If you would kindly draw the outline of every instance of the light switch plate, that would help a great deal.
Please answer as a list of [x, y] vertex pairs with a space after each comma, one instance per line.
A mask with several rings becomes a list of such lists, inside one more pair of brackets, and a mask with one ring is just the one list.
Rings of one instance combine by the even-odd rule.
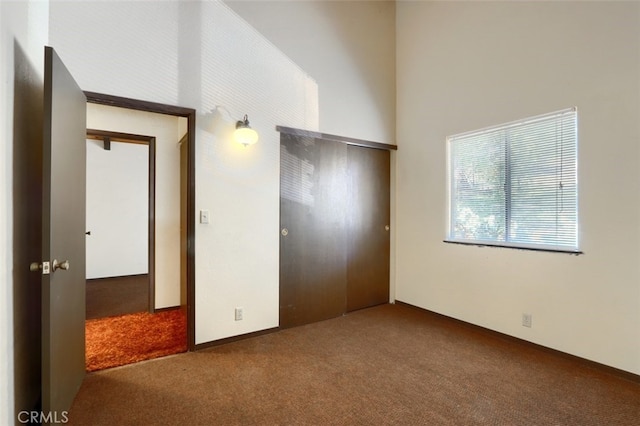
[[210, 217], [209, 212], [208, 210], [200, 210], [200, 223], [203, 224], [209, 224]]

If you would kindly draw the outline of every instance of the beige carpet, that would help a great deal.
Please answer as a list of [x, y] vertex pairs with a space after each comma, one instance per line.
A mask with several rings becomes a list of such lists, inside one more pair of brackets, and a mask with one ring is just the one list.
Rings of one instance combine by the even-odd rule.
[[475, 425], [638, 425], [640, 417], [640, 384], [584, 365], [573, 360], [500, 338], [440, 317], [402, 305], [383, 305], [335, 319], [265, 335], [201, 351], [183, 354], [89, 374], [70, 412], [70, 424], [77, 425]]

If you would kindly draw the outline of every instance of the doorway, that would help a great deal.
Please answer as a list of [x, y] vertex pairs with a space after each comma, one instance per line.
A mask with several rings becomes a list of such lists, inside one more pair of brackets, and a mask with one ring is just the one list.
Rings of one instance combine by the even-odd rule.
[[[155, 191], [156, 137], [87, 128], [87, 197], [86, 201], [87, 233], [87, 263], [86, 318], [93, 319], [145, 311], [153, 313], [155, 309]], [[96, 110], [88, 109], [88, 118], [96, 114]]]
[[[195, 314], [194, 310], [195, 292], [195, 253], [194, 249], [195, 233], [195, 115], [194, 109], [137, 100], [92, 92], [84, 92], [88, 103], [117, 107], [135, 111], [142, 111], [186, 118], [186, 127], [184, 137], [178, 146], [179, 150], [181, 177], [178, 178], [182, 187], [180, 201], [181, 208], [180, 257], [179, 261], [174, 258], [173, 262], [179, 263], [180, 277], [180, 292], [179, 303], [181, 310], [186, 314], [187, 328], [187, 350], [193, 350], [195, 346]], [[150, 297], [150, 306], [155, 311], [155, 306]], [[148, 269], [151, 274], [153, 269]]]
[[41, 251], [31, 258], [30, 270], [39, 275], [42, 290], [40, 312], [42, 334], [40, 345], [31, 350], [40, 353], [40, 369], [41, 411], [45, 413], [61, 412], [69, 409], [86, 373], [85, 340], [86, 314], [85, 294], [86, 286], [85, 262], [86, 228], [85, 224], [86, 208], [86, 116], [87, 102], [160, 113], [187, 118], [186, 158], [185, 245], [181, 262], [185, 265], [184, 291], [186, 295], [185, 302], [181, 307], [186, 313], [187, 350], [193, 350], [195, 346], [194, 320], [195, 246], [195, 110], [82, 91], [53, 48], [45, 46], [44, 63], [44, 96], [38, 98], [43, 101], [42, 150], [36, 150], [36, 166], [41, 160], [42, 174], [36, 169], [31, 171], [36, 177], [41, 176], [42, 209], [38, 209], [42, 219], [40, 230]]

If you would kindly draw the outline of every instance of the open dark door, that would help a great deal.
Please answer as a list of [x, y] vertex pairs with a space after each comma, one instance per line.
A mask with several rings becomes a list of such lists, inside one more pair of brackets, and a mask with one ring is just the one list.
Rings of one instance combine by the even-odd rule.
[[54, 50], [45, 46], [44, 119], [43, 130], [43, 263], [39, 265], [42, 273], [42, 411], [60, 419], [64, 411], [69, 409], [85, 375], [85, 251], [86, 123], [86, 98]]

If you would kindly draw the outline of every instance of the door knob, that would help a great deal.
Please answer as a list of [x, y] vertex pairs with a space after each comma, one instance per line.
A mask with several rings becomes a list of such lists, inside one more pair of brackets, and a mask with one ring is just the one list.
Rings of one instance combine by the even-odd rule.
[[69, 261], [67, 260], [60, 262], [58, 262], [55, 258], [52, 263], [52, 267], [54, 272], [59, 269], [66, 270], [68, 270], [70, 266]]
[[281, 231], [282, 236], [287, 236], [289, 232], [287, 228], [283, 228]]
[[385, 231], [389, 231], [390, 230], [390, 226], [389, 225], [385, 225]]

